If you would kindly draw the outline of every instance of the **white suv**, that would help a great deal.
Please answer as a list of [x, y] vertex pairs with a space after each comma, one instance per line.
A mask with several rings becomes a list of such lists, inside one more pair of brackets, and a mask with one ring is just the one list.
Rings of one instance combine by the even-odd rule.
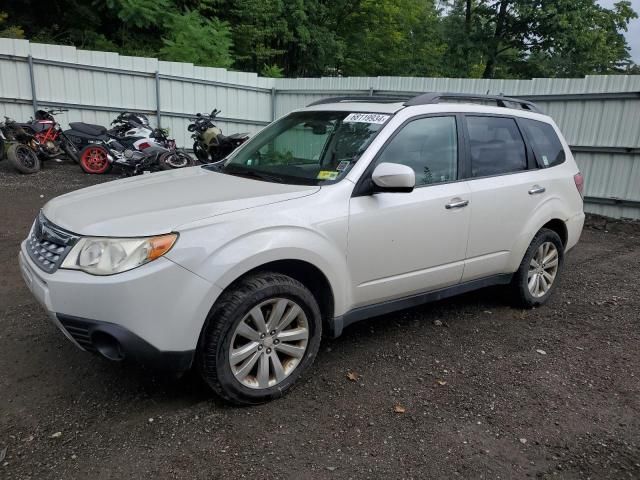
[[514, 98], [448, 94], [425, 94], [403, 101], [396, 98], [336, 98], [320, 101], [275, 121], [221, 163], [132, 178], [92, 187], [55, 198], [46, 204], [21, 248], [20, 262], [26, 283], [59, 328], [76, 346], [115, 361], [127, 359], [180, 372], [196, 366], [212, 389], [229, 401], [249, 405], [281, 396], [314, 361], [322, 333], [337, 337], [352, 322], [491, 285], [510, 284], [518, 304], [530, 308], [544, 303], [557, 285], [565, 253], [577, 243], [583, 226], [582, 178], [567, 144], [553, 121], [528, 102]]

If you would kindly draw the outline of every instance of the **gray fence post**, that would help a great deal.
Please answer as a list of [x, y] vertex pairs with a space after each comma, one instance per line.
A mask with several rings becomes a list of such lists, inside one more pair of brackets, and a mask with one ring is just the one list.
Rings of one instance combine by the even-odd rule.
[[271, 120], [275, 122], [276, 116], [276, 88], [272, 86], [271, 91]]
[[156, 105], [157, 127], [161, 129], [161, 115], [160, 92], [160, 81], [159, 72], [157, 69], [155, 72], [155, 81], [156, 101]]
[[38, 109], [38, 105], [35, 84], [34, 65], [32, 56], [29, 54], [27, 58], [28, 60], [28, 68], [29, 72], [31, 89], [32, 99], [32, 103], [34, 115]]
[[373, 86], [370, 86], [369, 91], [369, 96], [373, 96], [374, 92], [374, 90]]

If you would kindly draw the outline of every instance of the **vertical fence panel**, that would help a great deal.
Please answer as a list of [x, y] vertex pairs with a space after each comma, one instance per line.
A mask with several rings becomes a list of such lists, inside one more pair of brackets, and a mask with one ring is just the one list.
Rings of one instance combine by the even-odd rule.
[[181, 146], [190, 147], [192, 141], [186, 129], [189, 116], [217, 108], [222, 110], [218, 123], [225, 133], [247, 132], [254, 134], [274, 119], [323, 97], [341, 95], [361, 95], [404, 94], [437, 91], [502, 94], [530, 98], [555, 119], [574, 149], [577, 162], [586, 175], [587, 211], [621, 217], [640, 218], [640, 76], [591, 76], [581, 79], [498, 80], [394, 77], [378, 77], [274, 79], [259, 77], [253, 73], [227, 71], [219, 68], [198, 67], [188, 63], [166, 62], [151, 58], [123, 56], [114, 53], [77, 50], [73, 47], [32, 43], [22, 40], [0, 39], [0, 119], [5, 115], [25, 121], [36, 107], [64, 106], [70, 110], [59, 117], [64, 127], [70, 120], [107, 125], [122, 110], [144, 111], [157, 124], [167, 128]]

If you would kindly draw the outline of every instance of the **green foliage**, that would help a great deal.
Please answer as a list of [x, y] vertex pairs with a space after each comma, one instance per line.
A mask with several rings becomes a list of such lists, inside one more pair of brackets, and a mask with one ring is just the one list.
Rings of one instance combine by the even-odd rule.
[[0, 11], [0, 37], [7, 38], [21, 39], [24, 38], [24, 30], [20, 26], [16, 25], [4, 25], [7, 23], [8, 13]]
[[260, 74], [265, 77], [276, 78], [284, 78], [284, 70], [279, 66], [274, 64], [270, 65], [265, 64]]
[[215, 18], [211, 19], [205, 19], [196, 11], [187, 11], [182, 14], [172, 14], [169, 18], [166, 25], [167, 34], [163, 39], [164, 46], [158, 52], [160, 58], [168, 60], [183, 62], [189, 62], [200, 65], [216, 67], [230, 67], [233, 62], [229, 53], [231, 46], [231, 33], [227, 24]]
[[[107, 7], [122, 21], [132, 26], [139, 28], [146, 28], [154, 25], [165, 16], [167, 12], [171, 12], [176, 9], [170, 0], [106, 0]], [[100, 0], [99, 1], [94, 4], [98, 4]]]
[[618, 1], [610, 10], [600, 6], [596, 0], [99, 0], [4, 0], [0, 17], [0, 36], [72, 45], [87, 49], [114, 51], [129, 55], [154, 56], [167, 60], [190, 62], [200, 65], [225, 67], [254, 72], [268, 77], [369, 75], [525, 78], [549, 76], [578, 76], [601, 73], [638, 73], [638, 67], [630, 61], [628, 45], [622, 33], [636, 15], [629, 0]]
[[376, 0], [361, 0], [358, 11], [344, 16], [343, 24], [346, 47], [344, 54], [344, 61], [340, 69], [344, 75], [378, 75], [437, 76], [441, 75], [442, 58], [445, 48], [444, 40], [439, 33], [439, 18], [433, 3], [420, 0], [402, 0], [381, 2]]

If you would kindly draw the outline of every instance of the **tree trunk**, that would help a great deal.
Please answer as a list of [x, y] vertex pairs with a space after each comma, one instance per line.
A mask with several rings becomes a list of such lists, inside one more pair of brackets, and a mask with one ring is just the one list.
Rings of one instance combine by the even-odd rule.
[[493, 78], [495, 70], [495, 66], [497, 58], [500, 41], [503, 36], [507, 13], [507, 8], [509, 4], [509, 0], [501, 0], [499, 8], [498, 15], [496, 22], [496, 28], [492, 39], [489, 46], [488, 58], [483, 75], [483, 78]]

